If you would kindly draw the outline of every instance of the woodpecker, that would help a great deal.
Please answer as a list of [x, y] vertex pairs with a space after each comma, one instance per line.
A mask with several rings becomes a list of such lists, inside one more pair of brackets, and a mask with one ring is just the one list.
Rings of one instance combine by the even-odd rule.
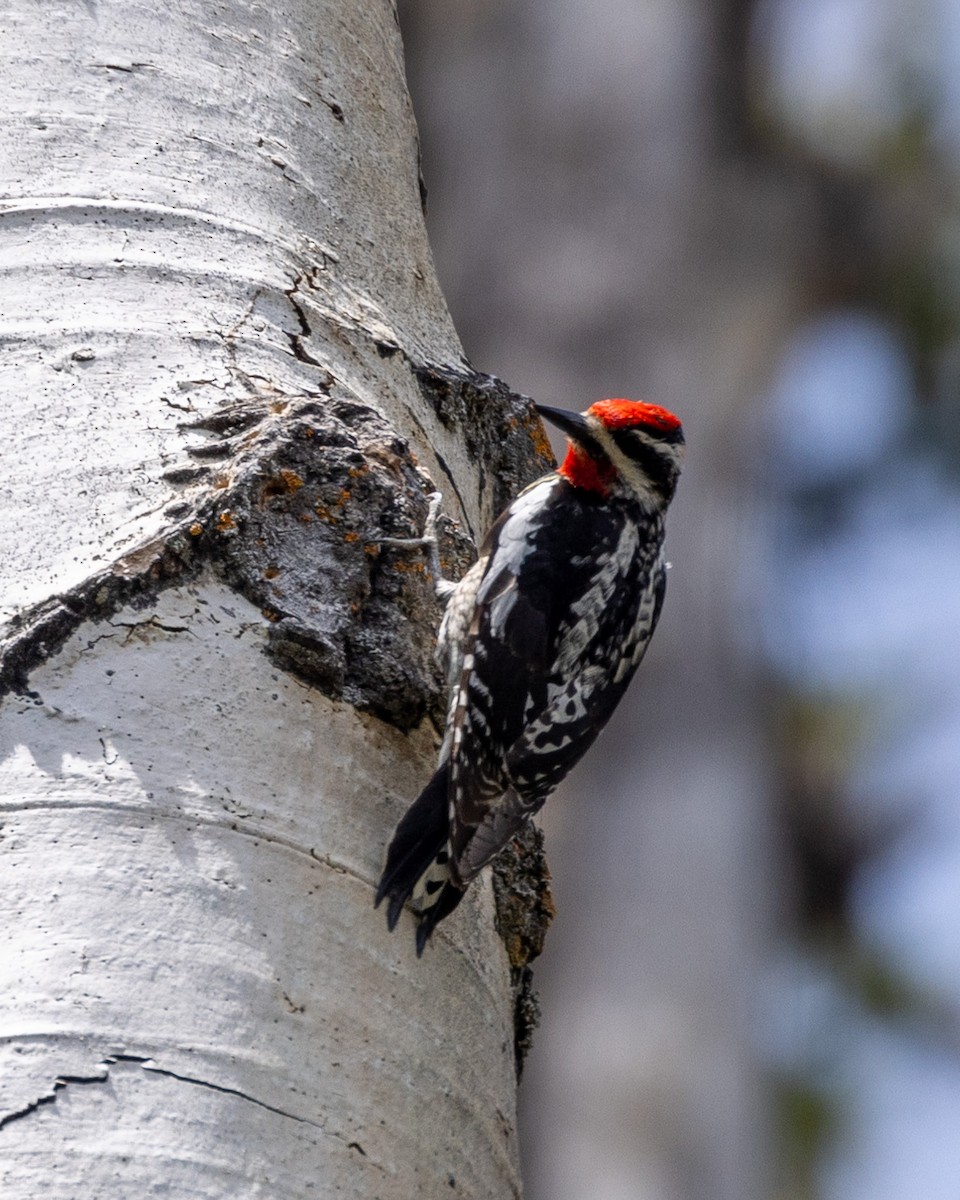
[[392, 931], [408, 899], [417, 907], [416, 949], [419, 958], [436, 925], [458, 905], [468, 885], [542, 805], [597, 737], [625, 692], [656, 627], [664, 597], [666, 570], [663, 554], [664, 514], [674, 494], [685, 447], [681, 422], [665, 408], [639, 401], [607, 398], [579, 414], [537, 404], [538, 413], [569, 436], [563, 464], [522, 491], [488, 531], [476, 563], [452, 589], [438, 635], [438, 655], [446, 664], [449, 697], [445, 734], [435, 774], [401, 820], [389, 846], [375, 904], [388, 897], [387, 922]]

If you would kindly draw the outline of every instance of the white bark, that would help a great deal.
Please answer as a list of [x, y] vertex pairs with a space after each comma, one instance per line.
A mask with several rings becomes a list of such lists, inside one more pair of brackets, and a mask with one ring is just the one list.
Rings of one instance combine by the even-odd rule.
[[[445, 492], [447, 511], [474, 532], [489, 516], [522, 453], [479, 481], [459, 424], [486, 384], [469, 377], [435, 279], [419, 210], [416, 143], [393, 10], [384, 0], [154, 5], [7, 0], [1, 5], [0, 160], [2, 563], [6, 698], [0, 711], [0, 906], [0, 1186], [3, 1196], [314, 1196], [517, 1195], [512, 992], [488, 888], [477, 888], [418, 963], [409, 922], [391, 937], [370, 901], [391, 825], [430, 772], [435, 749], [428, 639], [437, 614], [419, 563], [378, 556], [377, 529], [414, 533], [431, 480]], [[501, 390], [490, 400], [491, 422], [524, 429]], [[426, 480], [378, 412], [415, 445]], [[450, 388], [435, 364], [457, 364]]]

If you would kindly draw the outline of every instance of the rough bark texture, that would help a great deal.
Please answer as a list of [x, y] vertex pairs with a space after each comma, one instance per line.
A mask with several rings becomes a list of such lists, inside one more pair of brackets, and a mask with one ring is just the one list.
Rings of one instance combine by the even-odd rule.
[[418, 964], [407, 923], [391, 938], [370, 901], [390, 827], [431, 770], [439, 692], [431, 651], [438, 610], [421, 558], [379, 546], [379, 537], [416, 535], [432, 488], [445, 494], [444, 557], [454, 573], [470, 560], [472, 540], [510, 493], [537, 472], [547, 446], [526, 402], [465, 364], [436, 284], [419, 208], [418, 152], [393, 9], [383, 0], [151, 5], [104, 0], [96, 5], [4, 1], [0, 161], [3, 282], [0, 428], [4, 445], [0, 689], [1, 904], [6, 915], [0, 955], [0, 1176], [3, 1195], [309, 1196], [519, 1195], [514, 1101], [516, 964], [495, 932], [490, 887], [478, 887]]

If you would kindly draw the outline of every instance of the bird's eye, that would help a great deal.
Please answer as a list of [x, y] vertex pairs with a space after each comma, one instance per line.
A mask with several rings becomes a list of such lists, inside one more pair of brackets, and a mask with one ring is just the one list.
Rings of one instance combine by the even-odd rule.
[[634, 429], [623, 429], [615, 431], [613, 436], [616, 444], [623, 454], [634, 461], [642, 459], [651, 452], [651, 441], [641, 433]]

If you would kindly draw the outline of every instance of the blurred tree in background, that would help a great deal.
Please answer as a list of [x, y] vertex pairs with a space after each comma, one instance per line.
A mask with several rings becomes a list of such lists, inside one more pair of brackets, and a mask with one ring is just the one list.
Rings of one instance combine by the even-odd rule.
[[957, 173], [960, 168], [960, 11], [944, 0], [902, 6], [883, 0], [403, 0], [401, 14], [423, 146], [432, 239], [447, 297], [472, 362], [542, 401], [579, 408], [604, 395], [643, 396], [679, 411], [688, 432], [688, 465], [668, 530], [672, 570], [664, 619], [639, 683], [593, 754], [546, 812], [559, 915], [538, 972], [545, 1015], [525, 1081], [528, 1200], [883, 1200], [956, 1198], [960, 1187], [960, 804], [960, 678], [960, 529]]

